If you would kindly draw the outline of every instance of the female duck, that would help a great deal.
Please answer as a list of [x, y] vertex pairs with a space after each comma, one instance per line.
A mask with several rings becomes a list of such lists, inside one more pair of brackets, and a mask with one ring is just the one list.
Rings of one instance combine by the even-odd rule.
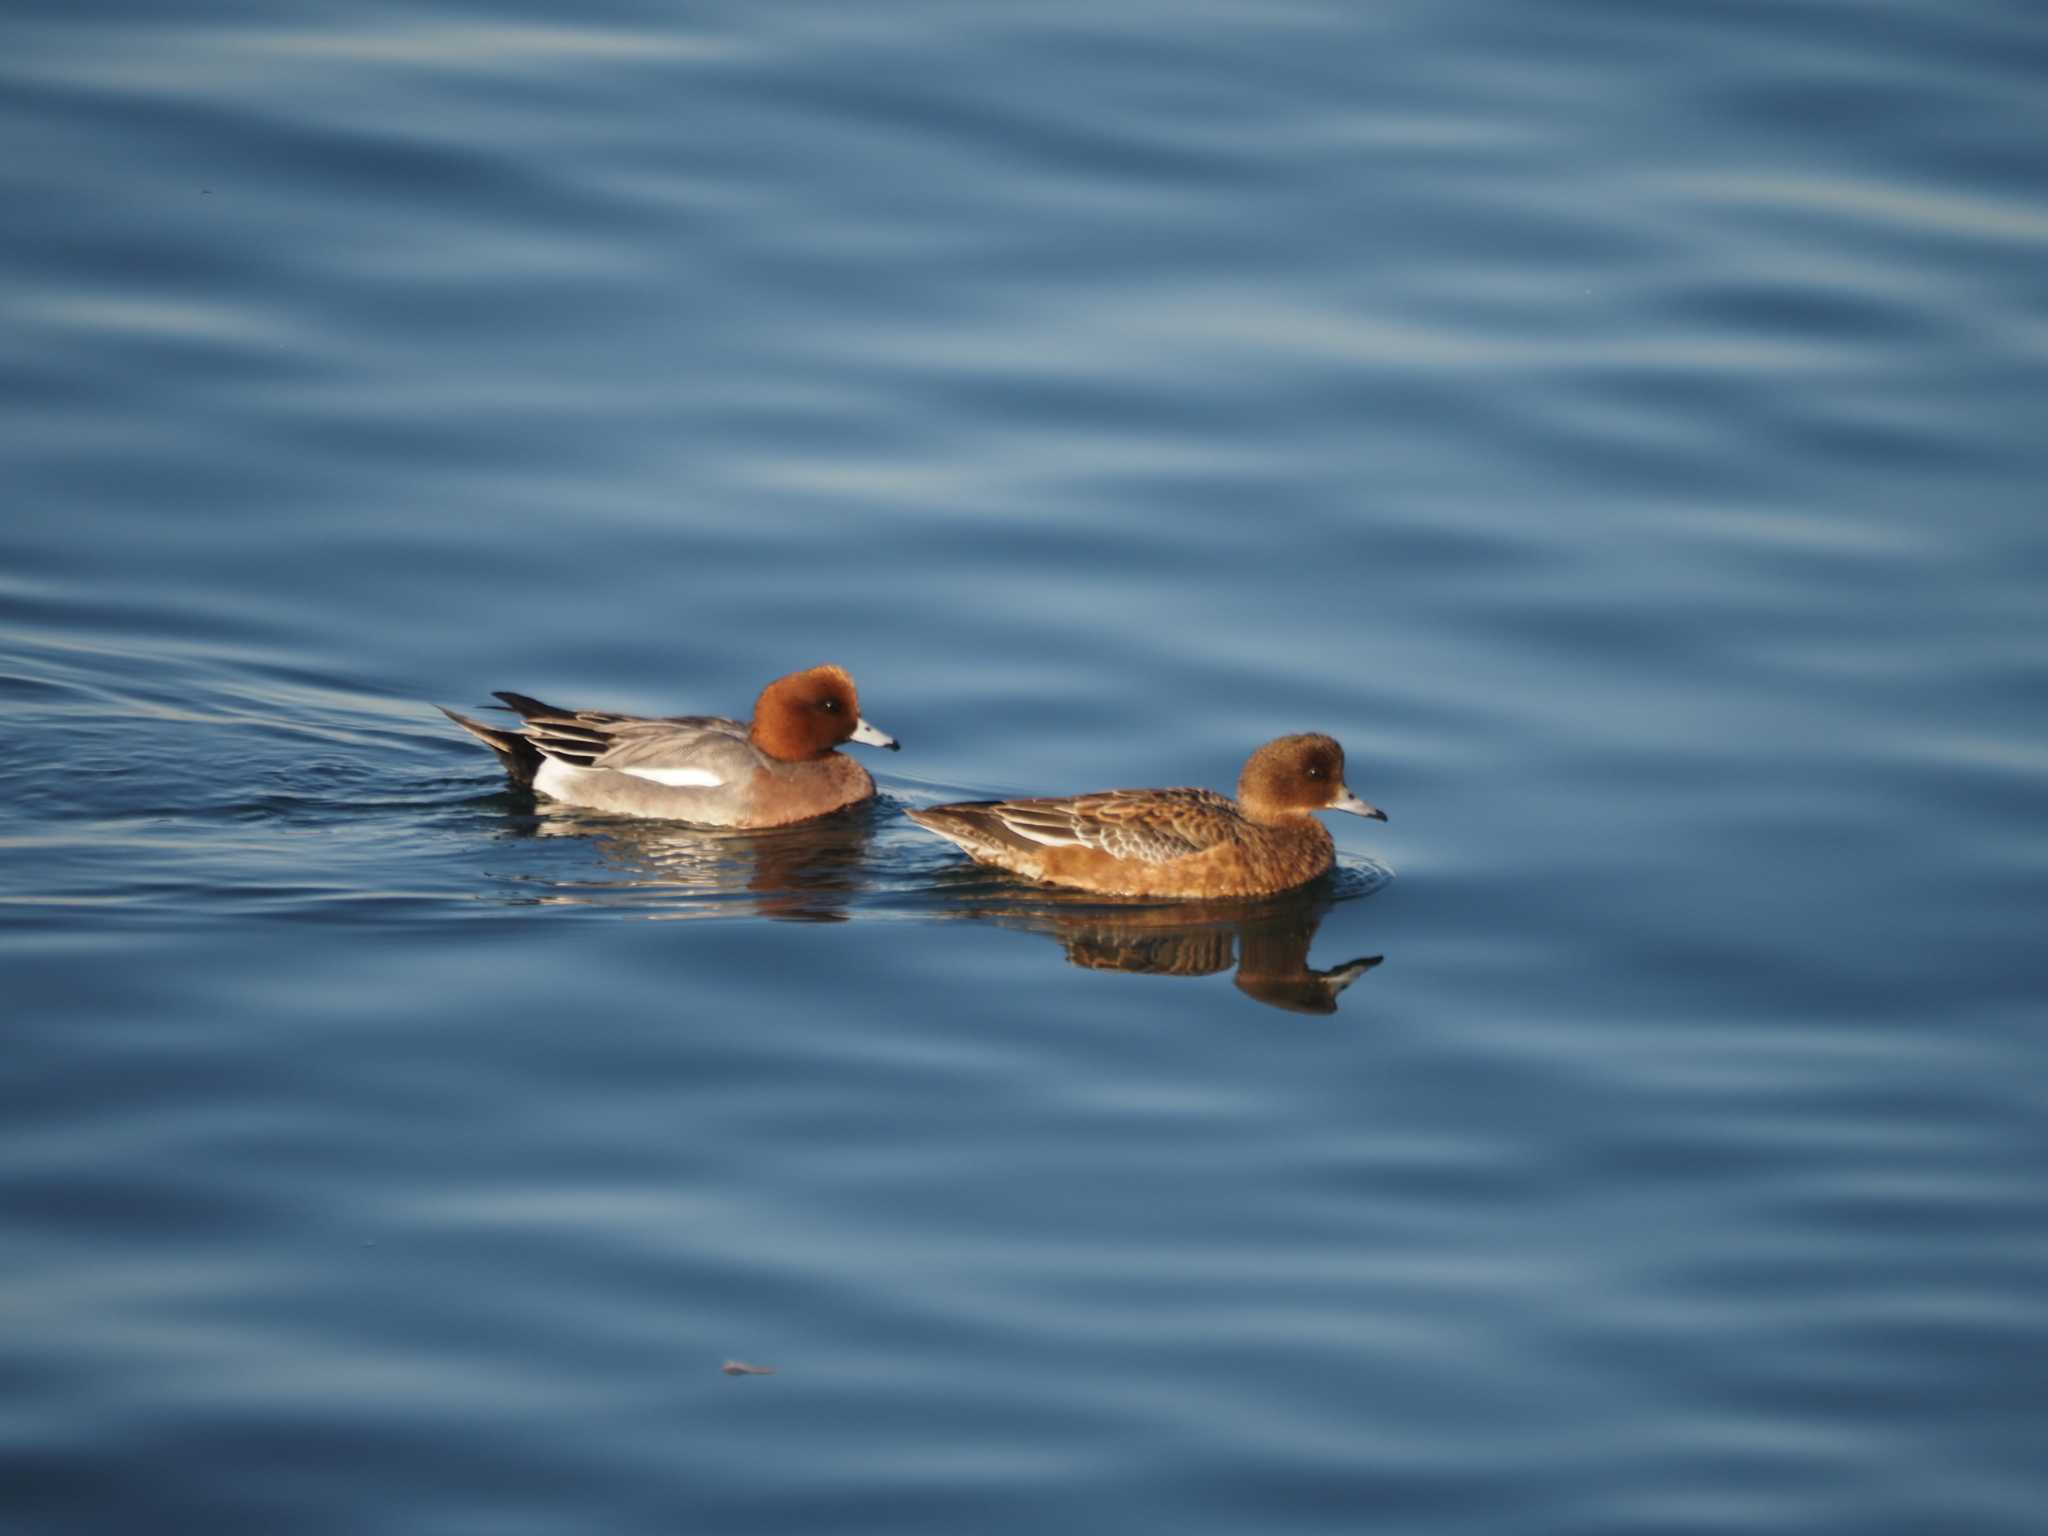
[[1115, 790], [1068, 798], [954, 803], [906, 812], [913, 821], [962, 847], [973, 859], [1039, 880], [1105, 894], [1198, 899], [1269, 894], [1307, 883], [1334, 865], [1334, 840], [1313, 813], [1333, 809], [1385, 821], [1385, 814], [1352, 794], [1345, 785], [1343, 748], [1328, 735], [1310, 733], [1284, 736], [1257, 749], [1240, 775], [1236, 800], [1199, 788]]
[[513, 692], [495, 694], [524, 719], [517, 728], [495, 729], [444, 708], [444, 713], [495, 751], [513, 782], [568, 804], [621, 814], [672, 819], [721, 828], [769, 828], [809, 820], [873, 798], [873, 779], [860, 764], [833, 749], [850, 741], [897, 751], [899, 743], [860, 717], [854, 682], [843, 668], [826, 664], [779, 678], [761, 690], [750, 723], [715, 716], [643, 717], [555, 707]]

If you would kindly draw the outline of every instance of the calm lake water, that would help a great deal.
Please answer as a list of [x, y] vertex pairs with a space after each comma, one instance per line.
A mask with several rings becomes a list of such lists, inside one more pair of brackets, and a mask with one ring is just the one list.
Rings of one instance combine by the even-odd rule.
[[[7, 999], [0, 1119], [0, 1530], [133, 1532], [2038, 1532], [2048, 1500], [2048, 144], [2048, 16], [2024, 3], [1034, 4], [23, 4], [1, 21], [0, 957]], [[868, 717], [903, 739], [872, 811], [800, 832], [721, 840], [536, 808], [437, 712], [508, 687], [595, 708], [741, 711], [774, 673], [830, 658], [854, 671]], [[969, 867], [899, 810], [954, 795], [1231, 781], [1253, 744], [1301, 728], [1335, 733], [1386, 826], [1335, 817], [1341, 872], [1296, 900], [1208, 912], [1066, 901]], [[1312, 974], [1377, 958], [1336, 998]]]

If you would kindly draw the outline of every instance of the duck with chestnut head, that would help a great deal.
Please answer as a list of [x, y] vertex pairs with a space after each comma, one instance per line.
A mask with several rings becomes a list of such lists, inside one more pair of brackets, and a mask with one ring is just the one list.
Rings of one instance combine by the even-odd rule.
[[824, 664], [778, 678], [760, 691], [750, 722], [715, 716], [646, 717], [558, 707], [512, 691], [495, 694], [523, 723], [507, 728], [488, 726], [444, 708], [444, 713], [495, 752], [514, 783], [566, 804], [619, 814], [676, 820], [709, 827], [759, 829], [810, 820], [874, 798], [874, 782], [865, 768], [836, 749], [849, 742], [896, 750], [900, 744], [861, 717], [854, 683], [844, 668]]

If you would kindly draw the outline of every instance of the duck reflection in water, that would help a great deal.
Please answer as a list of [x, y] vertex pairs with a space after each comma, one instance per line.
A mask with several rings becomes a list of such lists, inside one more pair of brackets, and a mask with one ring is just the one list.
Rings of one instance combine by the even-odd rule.
[[1159, 904], [1126, 903], [1037, 885], [993, 884], [984, 870], [948, 869], [940, 874], [937, 885], [957, 896], [959, 915], [1047, 935], [1060, 943], [1070, 964], [1082, 968], [1167, 977], [1202, 977], [1236, 968], [1235, 987], [1258, 1003], [1293, 1012], [1324, 1015], [1337, 1012], [1339, 994], [1384, 958], [1377, 955], [1356, 958], [1323, 970], [1308, 965], [1310, 945], [1321, 923], [1339, 898], [1365, 894], [1380, 881], [1348, 870], [1296, 890], [1259, 899]]
[[514, 835], [583, 838], [617, 876], [548, 880], [542, 904], [587, 904], [641, 908], [653, 916], [673, 918], [747, 915], [801, 922], [843, 922], [864, 885], [863, 870], [876, 820], [870, 807], [863, 806], [786, 829], [731, 831], [598, 813], [537, 801]]

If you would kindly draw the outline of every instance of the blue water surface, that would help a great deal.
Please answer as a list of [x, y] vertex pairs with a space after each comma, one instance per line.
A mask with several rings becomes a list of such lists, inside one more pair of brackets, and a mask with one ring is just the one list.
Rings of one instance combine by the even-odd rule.
[[[0, 23], [0, 714], [0, 1234], [0, 1530], [353, 1532], [2038, 1532], [2048, 1500], [2048, 516], [2048, 18], [2019, 2], [1030, 4], [88, 3], [18, 0]], [[867, 716], [904, 740], [875, 807], [808, 830], [718, 839], [536, 806], [439, 713], [507, 687], [594, 708], [742, 712], [769, 676], [826, 659], [853, 670]], [[1196, 910], [1065, 899], [971, 867], [899, 813], [953, 795], [1232, 781], [1252, 745], [1303, 728], [1335, 733], [1387, 826], [1337, 816], [1338, 875], [1290, 901]]]

